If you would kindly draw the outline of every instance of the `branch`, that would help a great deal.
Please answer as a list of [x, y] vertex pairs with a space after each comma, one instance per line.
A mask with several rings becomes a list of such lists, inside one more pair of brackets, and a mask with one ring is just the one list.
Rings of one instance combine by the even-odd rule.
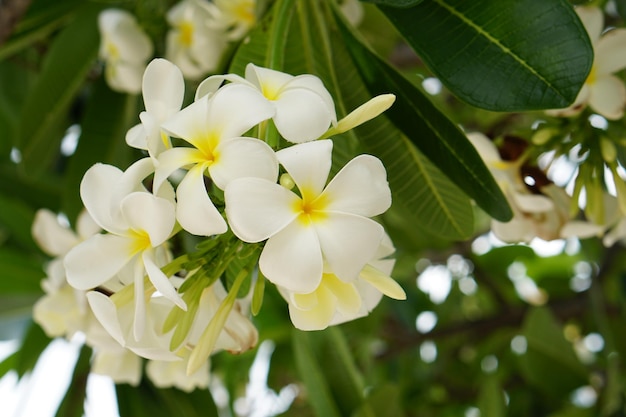
[[4, 0], [0, 2], [0, 46], [7, 40], [30, 5], [31, 0]]

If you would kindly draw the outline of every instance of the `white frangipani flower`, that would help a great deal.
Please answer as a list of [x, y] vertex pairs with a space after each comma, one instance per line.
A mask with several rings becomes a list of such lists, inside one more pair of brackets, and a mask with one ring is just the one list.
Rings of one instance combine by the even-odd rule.
[[548, 114], [556, 116], [570, 116], [578, 114], [588, 104], [594, 111], [608, 119], [615, 120], [623, 117], [626, 104], [626, 88], [622, 80], [612, 74], [626, 68], [626, 29], [612, 29], [603, 34], [604, 22], [602, 10], [596, 7], [586, 6], [580, 6], [575, 9], [586, 29], [594, 49], [594, 60], [592, 68], [585, 82], [574, 103], [567, 108], [548, 111]]
[[157, 388], [168, 388], [173, 387], [189, 393], [195, 389], [206, 389], [209, 385], [209, 360], [205, 361], [193, 374], [187, 375], [187, 361], [161, 361], [149, 360], [146, 366], [146, 374]]
[[117, 9], [106, 9], [99, 14], [98, 23], [101, 39], [99, 55], [105, 62], [105, 77], [108, 84], [113, 90], [131, 93], [138, 93], [141, 88], [141, 80], [148, 59], [152, 56], [153, 48], [151, 41], [138, 24], [134, 16], [125, 10]]
[[396, 260], [385, 258], [395, 252], [389, 236], [385, 235], [374, 258], [368, 262], [354, 282], [344, 282], [330, 271], [324, 271], [320, 284], [314, 292], [303, 294], [291, 292], [281, 287], [278, 288], [281, 294], [289, 304], [290, 317], [295, 327], [302, 330], [321, 330], [329, 326], [353, 320], [368, 315], [381, 300], [383, 293], [393, 298], [400, 299], [405, 299], [406, 295], [400, 286], [389, 276]]
[[194, 147], [178, 147], [167, 150], [160, 155], [155, 175], [155, 186], [159, 187], [175, 170], [184, 167], [189, 170], [179, 184], [176, 192], [177, 200], [176, 216], [181, 226], [190, 233], [205, 236], [224, 233], [227, 229], [225, 220], [209, 198], [204, 180], [204, 174], [207, 173], [218, 188], [222, 189], [233, 179], [243, 177], [258, 177], [275, 181], [278, 173], [278, 163], [272, 149], [260, 140], [241, 135], [273, 114], [273, 108], [253, 89], [244, 85], [233, 84], [222, 87], [214, 95], [202, 97], [181, 111], [163, 125], [164, 129], [175, 136], [183, 139]]
[[155, 159], [166, 149], [172, 148], [168, 135], [161, 128], [162, 123], [180, 111], [183, 102], [185, 85], [182, 73], [177, 66], [164, 59], [154, 59], [147, 67], [143, 76], [142, 89], [145, 111], [141, 112], [139, 116], [141, 123], [131, 128], [126, 135], [126, 141], [129, 146], [140, 149], [147, 150], [150, 156]]
[[372, 259], [378, 248], [384, 233], [382, 226], [369, 218], [380, 214], [387, 210], [391, 203], [391, 193], [387, 182], [385, 169], [379, 159], [369, 155], [361, 155], [350, 161], [325, 187], [331, 165], [332, 140], [321, 140], [292, 146], [277, 152], [278, 159], [296, 184], [299, 194], [268, 180], [259, 178], [243, 178], [232, 181], [225, 189], [226, 212], [229, 223], [235, 235], [244, 241], [252, 243], [267, 240], [260, 257], [259, 266], [264, 275], [272, 282], [290, 291], [301, 293], [309, 293], [317, 289], [321, 281], [325, 262], [337, 277], [346, 282], [355, 280], [366, 263]]
[[227, 45], [225, 34], [209, 25], [209, 21], [212, 16], [208, 8], [209, 3], [199, 0], [183, 0], [176, 4], [168, 11], [166, 18], [172, 29], [168, 32], [166, 40], [166, 58], [179, 67], [184, 75], [190, 79], [197, 79], [215, 70]]
[[147, 193], [141, 182], [152, 168], [152, 163], [148, 157], [138, 161], [124, 172], [110, 165], [96, 164], [85, 173], [80, 188], [81, 197], [86, 208], [94, 219], [108, 234], [97, 234], [73, 248], [66, 256], [64, 261], [69, 284], [78, 289], [85, 290], [95, 288], [109, 280], [126, 268], [132, 269], [136, 308], [135, 313], [135, 338], [141, 337], [145, 320], [144, 276], [146, 275], [159, 292], [182, 308], [186, 308], [184, 302], [161, 269], [166, 260], [159, 250], [173, 233], [175, 224], [175, 207], [173, 201]]
[[253, 27], [256, 22], [256, 0], [214, 0], [206, 4], [206, 6], [211, 16], [209, 22], [210, 26], [223, 32], [231, 40], [236, 40], [240, 39]]
[[197, 90], [196, 97], [201, 97], [215, 91], [224, 80], [253, 87], [262, 93], [266, 100], [274, 106], [275, 112], [272, 118], [279, 133], [287, 140], [293, 143], [301, 143], [320, 138], [328, 129], [332, 125], [338, 122], [332, 97], [319, 78], [313, 75], [307, 74], [295, 76], [271, 69], [256, 66], [250, 63], [246, 66], [245, 79], [234, 74], [210, 77], [201, 83]]
[[515, 216], [507, 223], [492, 220], [491, 224], [492, 230], [499, 239], [506, 242], [529, 242], [536, 237], [546, 240], [551, 240], [575, 236], [583, 238], [596, 235], [602, 231], [600, 227], [591, 223], [571, 220], [570, 209], [571, 199], [564, 190], [554, 184], [550, 184], [539, 187], [541, 193], [532, 193], [524, 182], [520, 172], [520, 166], [518, 161], [503, 161], [496, 147], [491, 140], [481, 133], [470, 133], [466, 136], [474, 146], [494, 177], [504, 194]]

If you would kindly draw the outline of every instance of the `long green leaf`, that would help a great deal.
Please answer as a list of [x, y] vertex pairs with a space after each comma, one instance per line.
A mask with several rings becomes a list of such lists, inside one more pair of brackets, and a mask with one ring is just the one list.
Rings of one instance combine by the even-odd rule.
[[379, 4], [392, 7], [405, 8], [413, 6], [419, 4], [424, 0], [360, 0], [364, 2]]
[[62, 136], [57, 133], [63, 126], [68, 108], [82, 85], [86, 75], [92, 65], [97, 53], [99, 41], [96, 18], [101, 6], [86, 4], [71, 23], [57, 36], [48, 52], [40, 75], [24, 106], [19, 127], [18, 145], [22, 152], [22, 162], [24, 170], [31, 175], [40, 172], [47, 167], [58, 149]]
[[501, 111], [516, 111], [566, 107], [574, 101], [592, 66], [593, 51], [585, 30], [569, 3], [564, 0], [428, 0], [408, 9], [400, 9], [384, 6], [380, 8], [430, 68], [453, 93], [470, 104], [487, 109]]
[[[503, 194], [473, 146], [462, 132], [444, 115], [438, 110], [422, 92], [375, 54], [364, 44], [355, 35], [339, 18], [342, 35], [348, 49], [354, 60], [359, 72], [372, 95], [393, 92], [397, 98], [393, 106], [385, 113], [398, 129], [404, 133], [418, 149], [460, 188], [491, 216], [501, 221], [508, 221], [513, 215]], [[378, 141], [383, 142], [386, 136], [382, 136]]]
[[312, 350], [308, 334], [297, 330], [292, 330], [292, 340], [295, 357], [296, 367], [299, 375], [307, 389], [307, 394], [311, 405], [317, 417], [340, 417], [339, 411], [329, 390], [328, 382], [325, 379], [318, 362]]
[[20, 252], [2, 247], [0, 250], [0, 294], [41, 294], [40, 281], [45, 275], [37, 259]]
[[72, 376], [70, 385], [56, 413], [55, 417], [82, 417], [84, 413], [84, 406], [86, 395], [87, 384], [90, 368], [90, 362], [92, 351], [87, 345], [83, 345], [76, 363]]
[[35, 212], [32, 208], [19, 199], [6, 196], [0, 194], [0, 227], [6, 229], [17, 243], [24, 248], [36, 250], [37, 246], [34, 242], [31, 233], [31, 227]]

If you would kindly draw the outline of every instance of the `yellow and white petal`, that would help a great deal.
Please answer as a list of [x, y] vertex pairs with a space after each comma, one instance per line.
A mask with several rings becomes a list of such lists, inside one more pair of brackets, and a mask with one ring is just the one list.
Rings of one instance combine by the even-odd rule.
[[259, 89], [268, 100], [272, 100], [276, 99], [278, 93], [286, 83], [292, 80], [294, 76], [275, 70], [258, 66], [250, 63], [246, 66], [245, 73], [245, 79], [250, 82]]
[[361, 297], [353, 283], [346, 283], [339, 279], [333, 274], [325, 274], [324, 276], [322, 285], [333, 293], [337, 300], [337, 312], [342, 315], [349, 318], [356, 317], [361, 309], [362, 303]]
[[290, 319], [296, 328], [306, 331], [321, 330], [325, 329], [330, 323], [336, 313], [337, 305], [337, 299], [333, 293], [322, 285], [316, 292], [318, 303], [316, 307], [308, 310], [303, 310], [290, 303], [289, 308]]
[[96, 349], [92, 361], [90, 371], [95, 374], [108, 376], [117, 384], [128, 384], [134, 386], [138, 386], [142, 375], [142, 359], [134, 353], [120, 347], [120, 350], [104, 350]]
[[257, 178], [242, 178], [231, 181], [225, 189], [226, 212], [229, 224], [234, 234], [242, 240], [249, 243], [255, 243], [267, 239], [280, 231], [295, 220], [301, 214], [295, 209], [300, 200], [296, 194], [273, 182]]
[[606, 118], [612, 120], [620, 119], [624, 114], [624, 108], [626, 105], [626, 88], [622, 80], [612, 75], [608, 75], [598, 79], [590, 89], [589, 106], [595, 111]]
[[366, 263], [372, 259], [378, 248], [384, 233], [383, 226], [370, 219], [355, 215], [340, 213], [325, 213], [325, 218], [315, 222], [314, 225], [324, 257], [334, 274], [343, 281], [349, 282], [357, 278]]
[[555, 117], [566, 117], [578, 115], [585, 107], [589, 99], [591, 93], [591, 89], [587, 82], [582, 87], [577, 96], [574, 102], [568, 107], [560, 109], [554, 109], [546, 110], [546, 114]]
[[395, 100], [395, 95], [391, 94], [382, 94], [371, 99], [355, 109], [346, 116], [340, 120], [339, 120], [335, 129], [330, 129], [337, 133], [342, 133], [352, 129], [378, 116], [391, 107]]
[[274, 152], [265, 142], [254, 138], [241, 137], [226, 140], [221, 142], [215, 150], [216, 158], [214, 162], [209, 167], [210, 176], [217, 187], [223, 190], [227, 185], [231, 181], [238, 178], [251, 177], [265, 179], [272, 182], [276, 182], [278, 175], [278, 161]]
[[80, 290], [88, 290], [97, 287], [111, 278], [125, 266], [134, 256], [132, 243], [127, 238], [110, 234], [97, 234], [71, 249], [65, 257], [64, 262], [68, 283], [73, 287]]
[[333, 145], [332, 140], [318, 140], [320, 141], [308, 142], [282, 149], [276, 153], [279, 162], [283, 165], [294, 181], [302, 193], [312, 197], [318, 196], [323, 190], [329, 174], [332, 162], [331, 158]]
[[189, 167], [206, 162], [206, 157], [202, 152], [194, 148], [186, 147], [174, 147], [176, 148], [169, 149], [160, 154], [158, 158], [158, 165], [155, 171], [154, 185], [155, 189], [159, 189], [166, 180], [171, 175], [177, 170], [184, 167]]
[[176, 195], [178, 200], [176, 213], [176, 217], [183, 228], [190, 233], [202, 236], [209, 236], [223, 233], [227, 231], [227, 226], [226, 222], [209, 197], [206, 188], [204, 181], [204, 175], [205, 165], [200, 164], [190, 170], [178, 186]]
[[208, 125], [208, 107], [209, 109], [208, 96], [194, 102], [177, 113], [162, 124], [162, 128], [172, 136], [181, 138], [188, 142], [198, 149], [202, 149], [206, 148], [208, 139], [207, 137], [209, 130], [214, 128]]
[[[175, 209], [174, 204], [165, 199], [157, 197], [147, 192], [135, 192], [130, 194], [122, 200], [120, 209], [127, 223], [142, 242], [138, 242], [138, 244], [150, 245], [147, 247], [155, 247], [165, 242], [170, 236], [175, 224]], [[147, 237], [149, 240], [145, 241]]]
[[238, 75], [234, 74], [226, 74], [224, 75], [213, 75], [207, 78], [200, 83], [196, 91], [195, 100], [197, 100], [203, 96], [210, 95], [214, 93], [222, 86], [225, 81], [228, 81], [234, 83], [239, 83], [247, 85], [252, 87], [256, 87], [244, 78]]
[[304, 225], [300, 222], [294, 221], [267, 241], [259, 260], [259, 266], [264, 275], [275, 284], [284, 287], [288, 290], [300, 293], [308, 293], [314, 291], [318, 286], [322, 278], [323, 266], [322, 255], [318, 238], [314, 228]]
[[379, 159], [370, 155], [361, 155], [354, 158], [343, 167], [331, 181], [322, 193], [328, 203], [324, 210], [351, 213], [367, 217], [371, 217], [384, 213], [391, 205], [391, 192], [387, 180], [385, 167]]
[[530, 194], [518, 193], [511, 193], [513, 202], [522, 212], [531, 213], [542, 213], [552, 211], [556, 209], [553, 201], [549, 198], [543, 195]]

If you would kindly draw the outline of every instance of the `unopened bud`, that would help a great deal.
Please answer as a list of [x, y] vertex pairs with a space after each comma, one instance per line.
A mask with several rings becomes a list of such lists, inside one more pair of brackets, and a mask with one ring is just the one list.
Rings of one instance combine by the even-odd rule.
[[617, 156], [617, 151], [614, 143], [610, 140], [604, 137], [600, 138], [600, 147], [602, 156], [604, 160], [608, 163], [612, 163], [616, 160]]
[[545, 144], [553, 138], [558, 132], [558, 130], [554, 128], [540, 128], [532, 136], [531, 140], [534, 145], [540, 146]]
[[291, 190], [295, 185], [295, 183], [293, 179], [288, 173], [285, 173], [280, 176], [279, 182], [281, 186], [289, 190]]

